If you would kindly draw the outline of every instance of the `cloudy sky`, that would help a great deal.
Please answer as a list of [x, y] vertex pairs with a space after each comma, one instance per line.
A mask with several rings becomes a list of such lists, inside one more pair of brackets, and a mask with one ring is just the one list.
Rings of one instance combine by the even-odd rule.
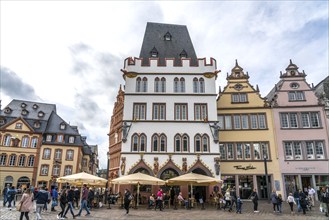
[[328, 1], [168, 1], [8, 1], [0, 1], [1, 13], [0, 22], [0, 45], [1, 87], [0, 94], [3, 108], [13, 99], [21, 99], [56, 104], [58, 114], [70, 124], [79, 126], [80, 133], [87, 136], [88, 144], [98, 144], [101, 168], [106, 168], [106, 153], [108, 149], [108, 136], [110, 119], [119, 85], [124, 83], [120, 70], [123, 66], [124, 59], [130, 56], [139, 56], [145, 29], [147, 22], [154, 22], [187, 25], [198, 58], [211, 57], [217, 59], [217, 68], [222, 71], [217, 80], [218, 86], [226, 86], [226, 73], [232, 70], [236, 58], [243, 69], [249, 72], [251, 84], [259, 86], [262, 96], [266, 96], [275, 83], [279, 81], [279, 75], [288, 65], [290, 59], [307, 73], [307, 82], [315, 85], [328, 75], [328, 16]]

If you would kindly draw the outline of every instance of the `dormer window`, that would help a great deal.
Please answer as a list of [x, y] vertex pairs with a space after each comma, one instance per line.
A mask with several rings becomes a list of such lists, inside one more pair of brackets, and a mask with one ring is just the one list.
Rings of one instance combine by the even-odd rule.
[[39, 121], [35, 121], [34, 124], [34, 128], [40, 128], [41, 125]]
[[16, 123], [15, 128], [16, 129], [22, 129], [22, 123]]
[[10, 114], [12, 111], [12, 109], [8, 107], [7, 108], [6, 107], [4, 111], [6, 114]]
[[154, 58], [158, 57], [158, 52], [156, 48], [154, 47], [150, 52], [151, 57]]
[[61, 131], [62, 130], [66, 129], [66, 127], [65, 123], [61, 123], [60, 126]]
[[34, 104], [33, 107], [33, 109], [38, 109], [39, 106], [36, 104]]
[[1, 117], [0, 121], [0, 125], [4, 125], [5, 123], [5, 119], [2, 119]]
[[38, 113], [38, 117], [41, 117], [39, 118], [44, 117], [45, 113], [44, 115], [44, 112], [40, 111]]
[[187, 52], [183, 49], [181, 53], [180, 54], [180, 58], [187, 58]]
[[22, 108], [26, 108], [27, 105], [24, 103], [22, 103], [21, 106]]
[[164, 36], [164, 40], [167, 41], [171, 41], [172, 37], [170, 33], [168, 31]]
[[21, 113], [22, 115], [26, 116], [28, 113], [29, 112], [25, 109], [23, 109]]

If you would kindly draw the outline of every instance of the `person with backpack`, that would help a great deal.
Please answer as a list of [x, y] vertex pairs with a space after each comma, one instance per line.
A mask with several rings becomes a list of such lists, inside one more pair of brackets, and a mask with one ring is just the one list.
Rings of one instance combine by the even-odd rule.
[[14, 204], [15, 207], [15, 196], [17, 192], [16, 191], [14, 186], [13, 186], [8, 190], [7, 195], [8, 206], [9, 210], [12, 210], [12, 201]]
[[60, 193], [60, 200], [59, 198], [61, 211], [59, 214], [58, 212], [57, 219], [62, 219], [64, 215], [65, 208], [68, 201], [67, 200], [67, 194], [66, 190], [67, 191], [65, 187], [64, 187]]
[[125, 190], [124, 199], [124, 207], [126, 211], [126, 214], [129, 214], [129, 209], [130, 203], [133, 198], [133, 197], [128, 189]]

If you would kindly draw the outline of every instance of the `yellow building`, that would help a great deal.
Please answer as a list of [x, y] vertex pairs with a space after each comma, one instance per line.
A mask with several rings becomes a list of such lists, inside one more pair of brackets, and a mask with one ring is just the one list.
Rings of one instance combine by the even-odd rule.
[[[248, 199], [253, 189], [257, 189], [260, 198], [267, 198], [271, 190], [275, 188], [278, 193], [282, 193], [282, 181], [280, 173], [275, 140], [274, 136], [273, 121], [271, 110], [264, 98], [261, 97], [258, 88], [255, 89], [249, 82], [249, 76], [243, 72], [243, 70], [236, 61], [236, 65], [232, 70], [231, 74], [227, 76], [227, 84], [222, 92], [220, 90], [217, 102], [218, 119], [221, 129], [219, 133], [219, 142], [221, 157], [221, 178], [224, 182], [224, 187], [236, 187], [237, 193], [243, 199]], [[269, 191], [268, 189], [265, 176], [265, 165], [267, 166], [268, 181]]]
[[[82, 137], [79, 133], [77, 127], [69, 125], [60, 117], [56, 114], [56, 105], [19, 100], [12, 100], [4, 109], [0, 111], [0, 187], [1, 191], [8, 184], [18, 188], [23, 187], [44, 185], [50, 187], [56, 185], [56, 177], [63, 176], [83, 171], [84, 162], [83, 158], [88, 158], [85, 172], [96, 174], [98, 167], [97, 150], [97, 145], [88, 145], [86, 142], [86, 137]], [[90, 154], [84, 151], [84, 147], [91, 149]]]

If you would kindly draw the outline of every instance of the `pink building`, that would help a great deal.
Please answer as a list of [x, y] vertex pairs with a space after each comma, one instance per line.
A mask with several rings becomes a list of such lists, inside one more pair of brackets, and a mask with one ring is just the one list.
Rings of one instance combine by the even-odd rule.
[[275, 184], [279, 187], [283, 185], [284, 199], [289, 192], [293, 192], [297, 189], [305, 190], [310, 185], [319, 192], [320, 187], [329, 184], [328, 137], [328, 123], [325, 116], [324, 105], [320, 104], [318, 99], [315, 94], [313, 89], [305, 80], [306, 75], [304, 71], [299, 72], [297, 66], [290, 61], [290, 65], [286, 68], [286, 72], [280, 75], [280, 80], [267, 96], [273, 110], [273, 115], [277, 149], [278, 147], [278, 153], [277, 157], [279, 161], [283, 183], [281, 184]]

